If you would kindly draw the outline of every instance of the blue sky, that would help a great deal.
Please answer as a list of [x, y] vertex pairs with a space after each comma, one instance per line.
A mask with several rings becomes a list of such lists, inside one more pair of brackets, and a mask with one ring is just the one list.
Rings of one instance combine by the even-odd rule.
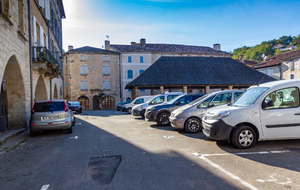
[[206, 46], [212, 47], [213, 43], [221, 43], [221, 50], [227, 51], [231, 51], [244, 45], [249, 46], [253, 46], [267, 40], [276, 39], [284, 35], [289, 35], [296, 36], [300, 35], [300, 0], [288, 0], [284, 1], [280, 0], [253, 0], [249, 1], [243, 0], [163, 0], [63, 0], [66, 15], [66, 19], [63, 20], [63, 45], [66, 52], [68, 45], [72, 45], [76, 48], [84, 46], [102, 47], [107, 34], [112, 44], [129, 44], [133, 41], [138, 42], [142, 38], [146, 38], [146, 43], [163, 43], [193, 45]]

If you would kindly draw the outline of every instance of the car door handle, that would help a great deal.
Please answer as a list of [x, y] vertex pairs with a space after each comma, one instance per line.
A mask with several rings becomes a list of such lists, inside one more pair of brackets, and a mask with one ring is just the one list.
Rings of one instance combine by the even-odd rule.
[[293, 115], [300, 115], [300, 112], [296, 113]]

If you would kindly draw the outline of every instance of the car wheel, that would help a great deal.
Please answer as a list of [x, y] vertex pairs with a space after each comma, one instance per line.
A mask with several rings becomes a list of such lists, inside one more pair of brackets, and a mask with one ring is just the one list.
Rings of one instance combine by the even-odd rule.
[[72, 126], [75, 126], [76, 121], [75, 120], [75, 116], [74, 119], [72, 123]]
[[165, 126], [170, 125], [169, 116], [170, 118], [170, 113], [166, 112], [164, 112], [160, 114], [159, 115], [157, 119], [157, 124], [163, 126]]
[[72, 133], [72, 127], [68, 128], [67, 131], [66, 129], [67, 133]]
[[37, 132], [30, 131], [30, 136], [33, 137], [37, 136]]
[[128, 108], [127, 112], [129, 113], [127, 114], [131, 114], [132, 112], [132, 108]]
[[142, 110], [140, 114], [143, 119], [145, 119], [145, 110]]
[[201, 121], [199, 119], [195, 118], [190, 118], [190, 120], [189, 118], [185, 124], [185, 130], [189, 133], [196, 133], [201, 131], [202, 127]]
[[231, 140], [234, 146], [235, 146], [240, 149], [245, 149], [253, 147], [256, 142], [256, 134], [254, 130], [250, 127], [245, 125], [242, 125], [234, 130], [231, 138], [232, 138]]

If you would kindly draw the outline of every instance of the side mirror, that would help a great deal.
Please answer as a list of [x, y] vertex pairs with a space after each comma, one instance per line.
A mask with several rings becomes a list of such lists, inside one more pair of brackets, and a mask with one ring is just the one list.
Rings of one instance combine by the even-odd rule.
[[176, 100], [175, 105], [180, 105], [182, 103], [178, 101], [177, 102]]
[[265, 100], [262, 105], [262, 108], [265, 109], [269, 107], [273, 107], [274, 106], [274, 102], [271, 100]]
[[232, 104], [233, 103], [229, 103], [228, 105], [227, 103], [227, 106], [231, 106]]

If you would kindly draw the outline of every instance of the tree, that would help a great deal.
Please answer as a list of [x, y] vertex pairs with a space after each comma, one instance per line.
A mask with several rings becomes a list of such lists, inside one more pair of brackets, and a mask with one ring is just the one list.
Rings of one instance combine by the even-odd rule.
[[102, 92], [100, 92], [98, 96], [99, 100], [98, 98], [99, 102], [99, 109], [102, 109], [102, 106], [103, 100], [106, 96], [106, 94]]

